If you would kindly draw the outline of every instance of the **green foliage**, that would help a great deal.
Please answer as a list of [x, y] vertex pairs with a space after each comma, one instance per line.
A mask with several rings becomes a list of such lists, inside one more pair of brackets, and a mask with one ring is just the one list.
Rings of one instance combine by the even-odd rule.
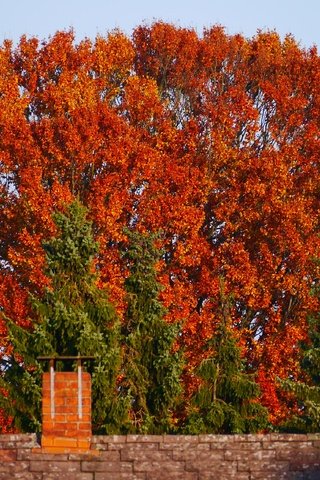
[[172, 412], [177, 403], [181, 391], [180, 378], [182, 367], [181, 355], [173, 349], [179, 330], [179, 325], [168, 324], [164, 319], [165, 310], [158, 298], [162, 287], [158, 281], [155, 266], [161, 254], [154, 244], [157, 236], [151, 235], [142, 235], [136, 232], [126, 231], [130, 242], [124, 253], [124, 258], [130, 273], [125, 283], [127, 295], [127, 306], [124, 331], [126, 345], [125, 352], [125, 385], [132, 398], [132, 409], [133, 431], [144, 433], [160, 433], [174, 430]]
[[[0, 387], [7, 392], [7, 396], [0, 395], [0, 405], [9, 417], [13, 418], [15, 428], [19, 431], [26, 432], [39, 432], [41, 429], [41, 390], [42, 366], [35, 358], [32, 351], [33, 340], [31, 334], [16, 325], [8, 319], [6, 319], [11, 341], [15, 348], [13, 355], [1, 358], [0, 363], [1, 372], [0, 379]], [[31, 348], [29, 352], [29, 344]]]
[[196, 371], [201, 383], [199, 388], [192, 398], [184, 430], [187, 434], [212, 433], [230, 434], [235, 433], [254, 433], [267, 427], [267, 410], [258, 403], [259, 389], [252, 376], [245, 372], [240, 350], [234, 337], [230, 323], [229, 304], [222, 291], [221, 296], [220, 320], [214, 335], [207, 343], [207, 349], [211, 353], [208, 358], [204, 359]]
[[[309, 317], [308, 324], [309, 341], [301, 343], [301, 350], [302, 355], [301, 364], [301, 368], [305, 377], [305, 381], [295, 381], [291, 379], [283, 380], [278, 381], [284, 390], [293, 394], [298, 404], [298, 413], [290, 418], [281, 426], [281, 430], [289, 432], [300, 433], [312, 433], [320, 431], [320, 316]], [[319, 295], [318, 289], [314, 294]]]
[[[129, 273], [125, 281], [127, 304], [122, 334], [118, 318], [105, 292], [97, 287], [97, 274], [94, 269], [94, 258], [99, 249], [93, 238], [91, 224], [86, 218], [86, 210], [79, 202], [73, 202], [65, 213], [57, 213], [54, 218], [59, 234], [44, 244], [49, 285], [41, 298], [33, 296], [31, 301], [34, 314], [32, 331], [27, 331], [7, 319], [10, 340], [13, 347], [12, 355], [1, 360], [0, 386], [8, 392], [8, 397], [1, 397], [1, 406], [14, 418], [15, 426], [21, 431], [40, 431], [41, 376], [44, 366], [37, 361], [38, 356], [94, 355], [96, 360], [86, 366], [92, 375], [93, 409], [93, 426], [96, 431], [107, 434], [132, 432], [153, 434], [178, 431], [174, 416], [182, 397], [181, 378], [183, 364], [181, 353], [174, 348], [180, 332], [180, 325], [165, 322], [166, 311], [159, 299], [162, 287], [157, 278], [156, 266], [162, 255], [155, 245], [157, 236], [126, 231], [129, 241], [123, 252], [124, 264]], [[245, 373], [241, 355], [231, 328], [229, 303], [222, 291], [220, 301], [220, 320], [214, 335], [207, 343], [207, 357], [195, 371], [202, 383], [191, 402], [183, 432], [191, 434], [204, 433], [246, 433], [259, 431], [267, 426], [267, 412], [258, 402], [259, 389], [252, 376]], [[319, 357], [313, 358], [318, 344], [305, 357], [316, 377]], [[123, 362], [121, 362], [121, 340], [123, 340]], [[58, 364], [61, 369], [66, 368], [65, 364]]]
[[117, 316], [104, 291], [96, 286], [96, 275], [93, 269], [93, 260], [98, 251], [98, 246], [93, 239], [91, 224], [86, 218], [86, 209], [76, 201], [70, 205], [66, 214], [58, 213], [53, 216], [60, 234], [44, 244], [47, 266], [47, 274], [51, 281], [42, 298], [32, 297], [31, 301], [35, 315], [33, 332], [28, 332], [9, 321], [8, 326], [12, 343], [14, 347], [14, 352], [2, 377], [2, 385], [9, 390], [9, 399], [14, 399], [11, 412], [19, 429], [26, 431], [38, 431], [40, 426], [40, 384], [42, 367], [37, 360], [37, 356], [53, 356], [94, 355], [96, 359], [88, 368], [92, 375], [93, 415], [93, 425], [95, 429], [108, 433], [119, 432], [121, 424], [125, 424], [125, 417], [127, 409], [126, 399], [120, 398], [116, 383], [121, 364], [119, 339], [120, 335], [120, 326]]

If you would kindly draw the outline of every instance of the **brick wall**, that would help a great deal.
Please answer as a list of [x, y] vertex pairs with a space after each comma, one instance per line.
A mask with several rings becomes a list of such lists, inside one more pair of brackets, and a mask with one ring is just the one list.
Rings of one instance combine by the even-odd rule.
[[54, 372], [52, 379], [50, 373], [43, 373], [42, 402], [42, 447], [49, 453], [63, 452], [63, 449], [85, 450], [90, 448], [91, 434], [91, 382], [90, 373], [80, 372]]
[[212, 435], [186, 436], [93, 436], [92, 453], [65, 453], [61, 454], [45, 453], [37, 443], [35, 434], [29, 435], [0, 435], [0, 480], [151, 480], [316, 480], [320, 480], [320, 434], [306, 435], [279, 435], [281, 434], [220, 436]]

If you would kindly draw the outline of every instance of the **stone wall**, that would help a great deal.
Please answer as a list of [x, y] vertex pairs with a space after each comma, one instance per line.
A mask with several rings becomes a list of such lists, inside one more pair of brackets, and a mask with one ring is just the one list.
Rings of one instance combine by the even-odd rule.
[[320, 434], [304, 435], [285, 435], [281, 434], [251, 435], [148, 436], [129, 435], [125, 436], [93, 436], [91, 451], [87, 453], [66, 453], [55, 454], [43, 452], [34, 435], [0, 435], [0, 480], [158, 480], [316, 480], [320, 480]]

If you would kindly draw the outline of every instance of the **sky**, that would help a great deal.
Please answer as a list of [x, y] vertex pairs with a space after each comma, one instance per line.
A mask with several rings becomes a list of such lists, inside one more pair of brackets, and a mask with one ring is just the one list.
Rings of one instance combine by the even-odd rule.
[[290, 32], [302, 47], [308, 48], [315, 44], [320, 48], [320, 0], [153, 0], [0, 0], [1, 13], [0, 18], [0, 44], [6, 38], [10, 39], [17, 43], [21, 35], [36, 36], [41, 40], [46, 39], [58, 30], [67, 30], [73, 27], [78, 42], [85, 37], [95, 38], [97, 34], [104, 35], [109, 31], [118, 28], [130, 36], [135, 26], [145, 23], [149, 24], [156, 20], [161, 20], [172, 23], [182, 27], [193, 27], [200, 35], [205, 27], [209, 27], [215, 24], [224, 25], [228, 34], [241, 33], [247, 37], [252, 37], [258, 29], [267, 30], [276, 30], [282, 37]]

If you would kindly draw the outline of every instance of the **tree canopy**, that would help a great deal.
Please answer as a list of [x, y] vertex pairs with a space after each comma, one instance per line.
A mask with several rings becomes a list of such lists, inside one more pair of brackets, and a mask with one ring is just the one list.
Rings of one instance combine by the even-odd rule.
[[45, 42], [23, 36], [16, 47], [6, 40], [0, 48], [0, 356], [5, 359], [12, 354], [12, 345], [7, 332], [7, 317], [23, 329], [31, 329], [30, 295], [42, 299], [50, 287], [43, 244], [56, 235], [57, 229], [52, 214], [78, 198], [87, 208], [95, 239], [100, 246], [95, 263], [99, 276], [99, 289], [109, 290], [109, 299], [115, 306], [120, 323], [124, 322], [126, 306], [126, 266], [120, 248], [127, 240], [124, 227], [136, 229], [139, 233], [163, 231], [159, 246], [164, 252], [156, 275], [162, 286], [159, 299], [166, 310], [165, 319], [169, 324], [184, 323], [178, 342], [185, 359], [184, 388], [188, 395], [197, 390], [198, 382], [194, 373], [206, 356], [206, 346], [219, 322], [219, 278], [224, 277], [226, 294], [232, 297], [230, 328], [234, 331], [249, 373], [254, 373], [261, 390], [261, 402], [270, 411], [270, 420], [276, 425], [290, 413], [291, 402], [279, 386], [278, 378], [302, 378], [299, 345], [308, 339], [307, 316], [319, 310], [318, 298], [312, 295], [311, 287], [319, 277], [319, 222], [319, 95], [320, 61], [315, 47], [305, 51], [290, 35], [282, 40], [276, 32], [260, 32], [249, 40], [241, 35], [227, 35], [220, 25], [206, 29], [201, 36], [193, 30], [159, 22], [137, 27], [130, 38], [118, 31], [76, 44], [73, 32], [58, 32]]

